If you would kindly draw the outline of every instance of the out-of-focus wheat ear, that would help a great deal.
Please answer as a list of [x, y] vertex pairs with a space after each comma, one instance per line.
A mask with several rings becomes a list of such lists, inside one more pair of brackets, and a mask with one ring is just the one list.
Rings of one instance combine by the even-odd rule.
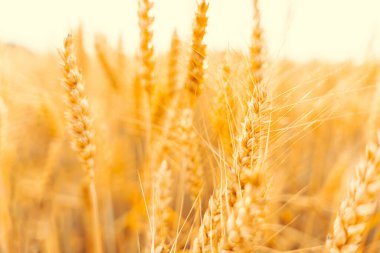
[[124, 76], [125, 74], [125, 68], [127, 64], [125, 55], [124, 50], [124, 43], [123, 38], [120, 33], [119, 38], [117, 41], [117, 64], [119, 72], [119, 76], [120, 75]]
[[220, 243], [222, 231], [222, 226], [221, 222], [222, 216], [222, 208], [221, 193], [220, 189], [216, 189], [216, 190], [210, 198], [209, 201], [208, 206], [204, 214], [197, 236], [193, 241], [192, 250], [193, 253], [212, 252], [220, 252]]
[[102, 253], [102, 240], [100, 228], [100, 224], [98, 210], [97, 195], [95, 187], [95, 179], [94, 162], [95, 154], [94, 133], [92, 127], [92, 120], [89, 109], [89, 104], [85, 94], [85, 88], [81, 73], [78, 67], [77, 59], [74, 53], [73, 35], [69, 34], [64, 41], [64, 49], [61, 53], [61, 57], [63, 62], [62, 70], [63, 74], [63, 85], [66, 89], [67, 119], [72, 146], [78, 155], [85, 173], [84, 188], [84, 201], [85, 207], [91, 216], [90, 218], [91, 226], [91, 248], [93, 253]]
[[88, 70], [88, 62], [87, 53], [85, 49], [84, 42], [84, 33], [83, 24], [80, 24], [77, 29], [74, 38], [75, 38], [74, 43], [76, 49], [76, 53], [78, 60], [78, 64], [84, 75], [86, 75], [86, 74]]
[[12, 233], [13, 227], [11, 215], [10, 210], [10, 190], [8, 170], [8, 166], [5, 160], [7, 140], [8, 132], [7, 134], [8, 126], [8, 108], [0, 95], [0, 199], [1, 197], [0, 206], [0, 252], [12, 252]]
[[142, 135], [145, 130], [145, 122], [146, 124], [145, 115], [146, 113], [144, 104], [143, 93], [144, 91], [141, 85], [141, 82], [140, 75], [136, 74], [133, 81], [133, 93], [134, 111], [133, 115], [135, 124], [134, 124], [136, 132], [138, 135]]
[[109, 59], [109, 54], [110, 50], [108, 48], [107, 42], [105, 37], [103, 35], [99, 34], [95, 36], [95, 48], [97, 57], [113, 89], [117, 91], [121, 89], [121, 85], [119, 79], [119, 77], [115, 68], [111, 63]]
[[377, 197], [380, 190], [380, 132], [378, 132], [376, 141], [367, 146], [366, 157], [360, 162], [356, 168], [354, 178], [349, 184], [347, 196], [342, 200], [336, 217], [334, 221], [334, 225], [327, 238], [326, 245], [326, 252], [336, 253], [340, 252], [349, 253], [359, 252], [364, 237], [368, 227], [368, 221], [375, 211], [377, 202]]
[[196, 16], [193, 25], [192, 39], [190, 59], [188, 64], [187, 75], [185, 82], [185, 88], [189, 94], [189, 103], [191, 107], [194, 105], [196, 98], [200, 95], [203, 88], [204, 80], [205, 67], [206, 51], [206, 44], [204, 44], [204, 38], [206, 31], [208, 21], [207, 12], [209, 5], [206, 0], [201, 0], [198, 4]]
[[184, 109], [180, 112], [180, 116], [178, 128], [178, 143], [182, 150], [183, 154], [183, 158], [184, 172], [186, 173], [186, 177], [187, 187], [191, 198], [193, 202], [197, 206], [199, 206], [202, 195], [202, 191], [204, 183], [203, 176], [203, 171], [202, 166], [200, 160], [200, 154], [197, 135], [194, 129], [193, 125], [194, 115], [193, 110], [186, 108], [188, 109]]
[[235, 132], [234, 120], [233, 118], [235, 114], [235, 102], [233, 96], [233, 91], [231, 86], [230, 79], [231, 70], [228, 64], [225, 62], [222, 69], [222, 75], [220, 88], [218, 88], [216, 97], [214, 103], [213, 110], [213, 114], [211, 118], [214, 128], [220, 139], [224, 150], [224, 154], [230, 155], [232, 152], [232, 144], [231, 133]]
[[121, 83], [119, 84], [123, 84], [125, 80], [126, 75], [127, 59], [124, 50], [124, 43], [122, 35], [120, 34], [118, 39], [117, 50], [117, 62], [118, 76]]
[[375, 138], [376, 136], [376, 130], [380, 125], [380, 113], [379, 109], [380, 99], [380, 80], [377, 76], [377, 72], [371, 74], [376, 75], [372, 78], [375, 80], [375, 91], [373, 95], [369, 111], [368, 126], [368, 132], [367, 130], [368, 135], [368, 139], [371, 140]]
[[163, 160], [160, 165], [159, 169], [155, 173], [155, 178], [153, 188], [154, 193], [153, 198], [152, 214], [151, 216], [153, 224], [153, 234], [151, 234], [153, 252], [169, 252], [168, 241], [170, 222], [171, 205], [172, 197], [171, 191], [173, 183], [172, 180], [172, 173], [170, 169], [166, 160]]
[[250, 70], [251, 76], [250, 83], [249, 87], [251, 92], [253, 90], [253, 86], [263, 84], [263, 44], [262, 32], [261, 21], [261, 13], [258, 5], [260, 0], [253, 0], [254, 12], [254, 26], [252, 34], [252, 40], [250, 50]]
[[140, 74], [141, 78], [141, 83], [147, 92], [149, 97], [149, 101], [151, 102], [154, 90], [153, 80], [154, 66], [154, 62], [153, 58], [154, 54], [153, 39], [153, 32], [152, 25], [153, 27], [154, 18], [151, 13], [153, 5], [153, 2], [149, 0], [139, 0], [139, 4], [138, 19], [140, 31], [140, 50], [141, 70]]
[[181, 43], [176, 30], [175, 30], [172, 35], [171, 44], [169, 55], [168, 70], [168, 78], [167, 85], [168, 91], [170, 96], [173, 97], [179, 87], [178, 86], [178, 64], [179, 60], [180, 50]]
[[174, 31], [172, 37], [171, 41], [171, 45], [168, 57], [168, 70], [167, 79], [168, 77], [167, 85], [162, 92], [157, 92], [158, 97], [156, 101], [152, 118], [152, 122], [157, 125], [166, 125], [162, 122], [167, 120], [167, 111], [176, 106], [172, 103], [175, 103], [175, 97], [178, 93], [179, 88], [178, 85], [178, 62], [180, 51], [180, 41], [178, 35], [176, 31]]

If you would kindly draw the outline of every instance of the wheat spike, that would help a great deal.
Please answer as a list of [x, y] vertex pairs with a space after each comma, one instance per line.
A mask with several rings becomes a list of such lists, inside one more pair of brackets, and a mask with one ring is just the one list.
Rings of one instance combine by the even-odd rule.
[[223, 239], [223, 250], [227, 251], [242, 252], [250, 252], [259, 242], [262, 236], [262, 230], [265, 216], [268, 181], [266, 173], [263, 169], [263, 163], [265, 159], [266, 146], [269, 128], [269, 102], [267, 92], [261, 76], [262, 57], [261, 52], [261, 39], [260, 16], [259, 10], [257, 6], [257, 1], [254, 1], [255, 15], [256, 24], [254, 28], [254, 33], [251, 50], [251, 73], [253, 77], [250, 82], [250, 98], [247, 103], [245, 116], [242, 127], [234, 153], [234, 171], [232, 171], [231, 180], [228, 191], [228, 200], [230, 211], [227, 222], [226, 235]]
[[95, 154], [94, 135], [91, 125], [92, 121], [90, 114], [88, 101], [84, 94], [84, 85], [81, 73], [78, 67], [77, 60], [74, 51], [73, 39], [70, 33], [64, 41], [64, 49], [61, 53], [61, 57], [63, 61], [63, 84], [66, 90], [67, 116], [72, 142], [71, 141], [73, 149], [77, 152], [80, 159], [86, 176], [84, 188], [85, 198], [85, 202], [90, 209], [91, 213], [91, 224], [93, 252], [98, 253], [102, 252], [100, 228], [97, 201], [97, 197], [94, 178], [95, 174], [94, 169], [94, 158]]
[[75, 39], [75, 46], [77, 50], [78, 62], [78, 64], [84, 75], [86, 75], [88, 71], [88, 60], [87, 55], [84, 44], [84, 35], [83, 26], [84, 25], [80, 24], [77, 29]]
[[153, 219], [154, 231], [152, 235], [154, 252], [156, 253], [161, 252], [159, 253], [169, 252], [167, 238], [168, 240], [170, 221], [169, 222], [170, 214], [170, 206], [172, 199], [171, 191], [172, 185], [172, 173], [170, 169], [166, 160], [163, 160], [161, 163], [159, 168], [156, 173], [155, 178], [154, 186]]
[[168, 57], [168, 62], [167, 85], [162, 92], [157, 92], [157, 103], [155, 103], [155, 109], [152, 118], [153, 123], [160, 125], [165, 125], [167, 118], [168, 111], [175, 106], [176, 101], [176, 97], [178, 94], [178, 71], [179, 73], [178, 66], [178, 62], [180, 51], [180, 41], [178, 35], [176, 31], [174, 31], [172, 36], [171, 43], [170, 51]]
[[206, 46], [203, 41], [206, 33], [207, 23], [208, 21], [207, 12], [209, 5], [206, 0], [202, 0], [198, 3], [198, 7], [195, 19], [193, 25], [192, 43], [191, 48], [191, 53], [187, 71], [187, 75], [185, 83], [185, 89], [189, 92], [190, 96], [190, 106], [194, 103], [195, 98], [199, 96], [203, 87], [205, 67], [206, 50]]
[[192, 109], [183, 109], [180, 113], [180, 117], [178, 129], [178, 141], [183, 150], [185, 171], [186, 175], [188, 191], [189, 191], [192, 201], [198, 205], [202, 190], [203, 186], [203, 172], [200, 161], [199, 152], [198, 142], [197, 136], [193, 127], [193, 122], [194, 118]]
[[151, 100], [152, 98], [154, 88], [153, 83], [154, 62], [153, 59], [154, 50], [153, 43], [153, 33], [152, 26], [155, 18], [151, 16], [151, 11], [153, 6], [153, 2], [149, 0], [139, 0], [139, 10], [138, 12], [140, 32], [140, 42], [141, 64], [142, 62], [140, 77], [141, 75], [141, 84], [146, 90]]
[[230, 80], [231, 70], [227, 63], [224, 63], [222, 70], [221, 86], [218, 90], [215, 100], [213, 108], [212, 122], [215, 130], [220, 138], [225, 152], [227, 154], [232, 154], [232, 144], [231, 133], [235, 132], [235, 126], [234, 128], [233, 118], [235, 114], [235, 102], [233, 96], [233, 92]]
[[222, 216], [222, 210], [221, 192], [218, 188], [214, 193], [209, 200], [208, 206], [204, 214], [203, 219], [196, 238], [193, 243], [192, 251], [193, 253], [212, 252], [219, 252], [219, 244], [221, 236], [222, 230], [221, 222]]
[[119, 79], [120, 78], [115, 70], [115, 68], [111, 63], [109, 59], [109, 55], [107, 54], [109, 51], [106, 39], [104, 36], [99, 34], [95, 38], [95, 44], [96, 54], [102, 67], [108, 78], [113, 89], [117, 91], [118, 90], [120, 90], [121, 86]]
[[260, 153], [259, 144], [261, 139], [266, 133], [260, 130], [260, 120], [258, 111], [255, 111], [255, 100], [250, 101], [248, 105], [248, 111], [243, 123], [242, 133], [239, 138], [237, 147], [234, 154], [236, 170], [232, 174], [232, 179], [229, 185], [228, 202], [231, 209], [227, 222], [227, 234], [223, 241], [223, 250], [238, 252], [246, 252], [252, 249], [247, 245], [253, 246], [259, 241], [265, 214], [267, 183], [266, 175], [259, 163], [259, 159], [262, 159], [264, 154]]
[[333, 228], [328, 237], [326, 244], [326, 252], [336, 253], [340, 252], [345, 253], [358, 252], [365, 234], [369, 219], [375, 212], [377, 200], [376, 197], [380, 190], [380, 132], [378, 132], [376, 142], [372, 143], [367, 146], [366, 155], [365, 159], [356, 167], [355, 175], [349, 186], [347, 195], [342, 201], [335, 219]]
[[254, 28], [252, 34], [252, 43], [250, 49], [250, 65], [251, 81], [249, 87], [251, 92], [255, 85], [263, 84], [263, 41], [262, 36], [261, 17], [261, 13], [258, 4], [259, 0], [253, 0], [254, 12]]
[[12, 231], [13, 229], [12, 218], [10, 210], [10, 190], [9, 179], [8, 166], [5, 161], [7, 138], [7, 133], [9, 129], [8, 114], [8, 109], [2, 97], [0, 95], [0, 169], [0, 196], [2, 200], [0, 204], [0, 220], [1, 224], [0, 229], [0, 251], [5, 252], [11, 252], [13, 247], [12, 246]]

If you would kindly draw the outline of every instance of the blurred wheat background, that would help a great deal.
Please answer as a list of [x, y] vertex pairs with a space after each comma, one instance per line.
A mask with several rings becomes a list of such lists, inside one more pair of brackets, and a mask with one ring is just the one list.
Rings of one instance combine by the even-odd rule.
[[42, 1], [24, 3], [18, 0], [0, 7], [0, 192], [0, 253], [27, 252], [70, 253], [157, 252], [380, 252], [380, 213], [377, 204], [380, 188], [380, 114], [379, 52], [376, 1], [257, 1], [232, 1], [218, 0], [178, 1], [128, 0], [124, 3], [111, 1], [106, 7], [94, 2], [94, 11], [81, 15], [82, 8], [91, 8], [91, 2], [66, 3], [55, 7], [46, 3], [46, 12], [33, 11], [43, 7]]

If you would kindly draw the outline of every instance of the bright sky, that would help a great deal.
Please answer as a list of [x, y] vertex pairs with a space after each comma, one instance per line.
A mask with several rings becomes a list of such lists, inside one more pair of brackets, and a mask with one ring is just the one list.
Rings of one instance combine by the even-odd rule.
[[[296, 59], [305, 60], [317, 57], [336, 60], [348, 58], [361, 58], [370, 54], [380, 56], [380, 0], [261, 0], [263, 23], [269, 53], [274, 57], [289, 56]], [[93, 34], [100, 32], [107, 35], [111, 43], [115, 44], [119, 35], [123, 35], [126, 50], [131, 53], [137, 48], [139, 40], [139, 34], [137, 22], [137, 0], [0, 0], [0, 41], [21, 44], [36, 50], [54, 50], [62, 45], [62, 40], [68, 31], [77, 27], [79, 23], [83, 23], [88, 43], [92, 43]], [[210, 48], [237, 50], [248, 48], [252, 24], [252, 0], [209, 0], [210, 4], [208, 33], [206, 39]], [[196, 0], [155, 0], [154, 12], [156, 19], [154, 30], [155, 34], [154, 41], [157, 50], [167, 50], [172, 32], [175, 27], [182, 38], [189, 39], [196, 4]]]

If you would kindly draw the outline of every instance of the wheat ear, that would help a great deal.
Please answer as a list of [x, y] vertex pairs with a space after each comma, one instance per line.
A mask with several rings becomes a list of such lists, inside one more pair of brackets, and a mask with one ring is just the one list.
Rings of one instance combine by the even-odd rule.
[[76, 31], [75, 39], [74, 43], [77, 50], [78, 62], [78, 64], [84, 75], [85, 76], [86, 76], [88, 69], [88, 60], [87, 55], [84, 44], [84, 35], [83, 26], [84, 25], [80, 24]]
[[215, 130], [220, 138], [223, 147], [226, 154], [232, 154], [232, 147], [231, 132], [235, 132], [235, 126], [234, 128], [233, 118], [235, 110], [235, 103], [233, 99], [233, 92], [230, 80], [231, 70], [225, 61], [222, 70], [221, 87], [218, 89], [213, 108], [212, 122]]
[[190, 95], [190, 103], [191, 107], [194, 104], [195, 98], [199, 96], [203, 87], [206, 52], [206, 46], [203, 41], [206, 33], [207, 23], [208, 21], [207, 12], [209, 5], [205, 0], [201, 0], [198, 4], [196, 16], [193, 25], [192, 43], [191, 48], [191, 53], [189, 62], [188, 66], [187, 75], [185, 83], [185, 88]]
[[228, 200], [230, 212], [228, 216], [226, 234], [223, 239], [223, 250], [238, 252], [250, 252], [261, 239], [267, 203], [267, 192], [268, 182], [267, 175], [263, 168], [263, 163], [265, 159], [266, 146], [269, 129], [269, 102], [266, 87], [263, 82], [261, 71], [262, 71], [262, 43], [260, 21], [260, 14], [257, 1], [254, 1], [255, 16], [254, 18], [255, 22], [251, 52], [251, 72], [252, 76], [249, 87], [251, 95], [246, 107], [246, 112], [241, 132], [238, 138], [238, 142], [234, 152], [234, 171], [232, 171], [232, 179], [228, 191], [229, 198]]
[[113, 67], [108, 57], [107, 52], [109, 52], [107, 43], [106, 38], [102, 35], [97, 35], [95, 38], [95, 46], [96, 54], [103, 69], [110, 82], [111, 85], [114, 90], [120, 90], [121, 86], [117, 72], [115, 70], [114, 65]]
[[84, 188], [86, 206], [90, 209], [91, 215], [91, 224], [93, 252], [98, 253], [102, 252], [101, 236], [98, 210], [97, 197], [94, 178], [95, 174], [94, 169], [94, 158], [95, 154], [94, 135], [91, 125], [92, 120], [90, 114], [88, 101], [84, 94], [84, 85], [81, 73], [78, 67], [77, 60], [74, 51], [73, 39], [70, 33], [64, 41], [64, 49], [61, 53], [61, 57], [63, 61], [63, 84], [66, 90], [67, 115], [68, 125], [69, 125], [72, 147], [77, 153], [81, 161], [86, 176]]
[[243, 124], [242, 132], [238, 140], [238, 144], [234, 153], [235, 166], [236, 170], [232, 174], [232, 179], [228, 187], [228, 203], [231, 211], [228, 216], [227, 225], [227, 232], [223, 240], [223, 250], [238, 252], [252, 251], [251, 247], [258, 243], [261, 237], [261, 231], [264, 221], [266, 205], [267, 179], [262, 167], [259, 163], [259, 159], [263, 159], [263, 155], [259, 148], [260, 138], [267, 133], [261, 131], [259, 112], [255, 109], [256, 101], [260, 100], [259, 94], [256, 94], [255, 98], [248, 103], [248, 111]]
[[254, 25], [252, 36], [252, 43], [250, 49], [250, 65], [251, 81], [249, 87], [251, 92], [255, 85], [263, 84], [263, 43], [261, 21], [261, 13], [258, 4], [259, 0], [253, 0], [254, 14], [254, 19], [253, 17]]
[[141, 85], [145, 88], [147, 92], [149, 97], [149, 101], [151, 101], [154, 87], [153, 83], [154, 61], [153, 60], [154, 49], [153, 44], [153, 33], [152, 26], [155, 18], [151, 16], [151, 12], [153, 5], [152, 1], [148, 0], [139, 0], [139, 5], [138, 18], [140, 30], [140, 42], [141, 64], [142, 62], [141, 71]]
[[355, 171], [355, 175], [349, 186], [347, 195], [342, 201], [335, 219], [333, 228], [328, 237], [326, 244], [326, 252], [336, 253], [340, 252], [345, 253], [358, 252], [365, 234], [367, 227], [369, 218], [374, 214], [377, 201], [376, 197], [380, 190], [380, 132], [378, 132], [376, 142], [367, 146], [366, 155], [365, 159], [359, 163]]
[[156, 172], [155, 176], [154, 189], [153, 224], [154, 228], [152, 236], [152, 245], [155, 253], [161, 252], [159, 253], [169, 252], [168, 243], [167, 241], [169, 233], [170, 220], [170, 206], [172, 199], [171, 191], [172, 187], [172, 173], [170, 169], [166, 160], [163, 160], [161, 163], [159, 168]]
[[201, 225], [198, 231], [197, 237], [194, 239], [193, 244], [192, 251], [193, 253], [212, 252], [219, 252], [219, 245], [221, 237], [222, 229], [221, 223], [222, 215], [222, 208], [221, 193], [220, 189], [217, 189], [210, 198], [209, 201], [208, 206], [204, 214]]
[[0, 168], [0, 197], [2, 200], [0, 203], [0, 220], [1, 224], [0, 229], [0, 251], [5, 252], [11, 252], [13, 247], [12, 246], [12, 233], [13, 229], [12, 218], [10, 210], [10, 188], [9, 181], [8, 164], [3, 160], [5, 160], [7, 140], [9, 126], [8, 119], [8, 109], [2, 97], [0, 95]]
[[173, 108], [176, 102], [176, 95], [178, 95], [178, 62], [180, 51], [180, 41], [178, 35], [176, 31], [174, 31], [172, 36], [171, 43], [170, 51], [168, 57], [168, 62], [167, 85], [163, 91], [164, 92], [157, 92], [157, 103], [155, 103], [154, 113], [152, 117], [152, 122], [156, 124], [165, 126], [167, 122], [166, 123], [168, 111]]
[[191, 198], [193, 202], [199, 204], [202, 190], [204, 182], [203, 181], [203, 172], [200, 161], [200, 157], [197, 136], [193, 127], [193, 122], [194, 118], [193, 111], [187, 108], [181, 111], [178, 129], [178, 140], [183, 151], [184, 155], [184, 164], [186, 176], [187, 186]]

